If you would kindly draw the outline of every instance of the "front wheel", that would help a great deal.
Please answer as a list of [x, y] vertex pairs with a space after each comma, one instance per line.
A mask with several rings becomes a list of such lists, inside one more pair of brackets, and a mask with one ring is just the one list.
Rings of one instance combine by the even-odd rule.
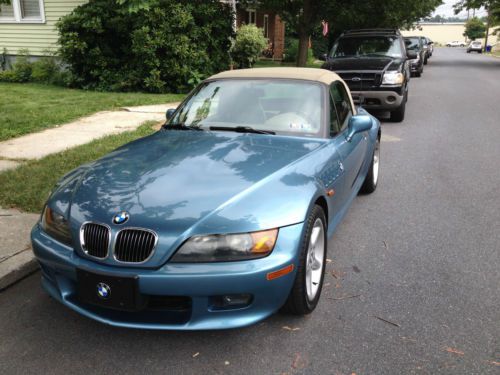
[[296, 315], [305, 315], [311, 313], [315, 308], [319, 300], [323, 284], [326, 259], [326, 248], [327, 244], [326, 233], [326, 221], [324, 211], [320, 206], [315, 205], [306, 222], [306, 229], [301, 243], [298, 266], [294, 284], [286, 302], [282, 309], [284, 312]]
[[390, 120], [393, 122], [401, 122], [403, 121], [405, 116], [406, 98], [404, 98], [399, 108], [398, 108], [390, 113]]
[[381, 139], [377, 138], [370, 167], [362, 186], [360, 190], [360, 194], [368, 194], [372, 193], [376, 190], [378, 182], [379, 176], [380, 151], [380, 140]]

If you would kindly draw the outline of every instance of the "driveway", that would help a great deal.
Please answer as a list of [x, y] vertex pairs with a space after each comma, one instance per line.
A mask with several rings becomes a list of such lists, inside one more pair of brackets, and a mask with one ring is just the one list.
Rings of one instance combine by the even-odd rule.
[[301, 319], [278, 314], [255, 326], [236, 330], [212, 332], [153, 332], [111, 328], [82, 317], [53, 301], [39, 287], [39, 273], [0, 293], [0, 372], [7, 374], [24, 373], [81, 374], [100, 373], [198, 374], [498, 374], [500, 362], [500, 144], [500, 108], [500, 59], [467, 53], [462, 49], [436, 49], [421, 78], [412, 79], [406, 120], [401, 124], [383, 123], [381, 182], [375, 195], [358, 197], [329, 245], [327, 276], [321, 302], [313, 314]]

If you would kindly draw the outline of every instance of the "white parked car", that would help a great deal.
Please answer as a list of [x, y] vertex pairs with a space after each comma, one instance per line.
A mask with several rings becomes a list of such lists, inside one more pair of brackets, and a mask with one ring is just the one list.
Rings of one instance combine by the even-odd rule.
[[448, 47], [465, 47], [465, 43], [464, 42], [456, 41], [450, 41], [452, 42], [447, 42], [446, 45]]
[[472, 41], [467, 48], [467, 53], [469, 53], [473, 51], [475, 52], [482, 53], [482, 43], [479, 41]]

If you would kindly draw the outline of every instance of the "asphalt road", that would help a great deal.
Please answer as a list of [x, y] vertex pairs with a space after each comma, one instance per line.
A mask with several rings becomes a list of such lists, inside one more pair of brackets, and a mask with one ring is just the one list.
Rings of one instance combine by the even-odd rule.
[[88, 374], [93, 373], [234, 374], [500, 374], [500, 59], [465, 53], [464, 49], [437, 49], [422, 77], [412, 79], [405, 123], [384, 123], [380, 185], [374, 195], [358, 197], [330, 244], [326, 283], [320, 304], [313, 315], [300, 319], [278, 314], [257, 325], [237, 330], [209, 332], [154, 332], [111, 328], [80, 316], [50, 299], [39, 287], [39, 274], [35, 274], [0, 294], [0, 374]]

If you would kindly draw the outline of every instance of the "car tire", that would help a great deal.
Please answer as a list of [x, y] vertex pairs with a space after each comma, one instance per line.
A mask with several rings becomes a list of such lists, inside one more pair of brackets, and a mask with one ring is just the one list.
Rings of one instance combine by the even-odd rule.
[[424, 60], [424, 65], [427, 65], [428, 64], [428, 60], [427, 56]]
[[421, 77], [421, 73], [422, 74], [420, 71], [416, 71], [418, 72], [415, 72], [414, 76], [417, 77]]
[[375, 144], [375, 148], [373, 153], [372, 160], [370, 165], [369, 170], [361, 187], [360, 192], [362, 194], [369, 194], [373, 193], [376, 189], [378, 184], [379, 176], [380, 151], [380, 140], [378, 137]]
[[[327, 239], [326, 234], [327, 230], [325, 214], [323, 210], [319, 205], [315, 205], [306, 221], [306, 226], [300, 249], [297, 271], [292, 289], [287, 300], [281, 310], [282, 312], [295, 315], [306, 315], [312, 312], [316, 307], [320, 298], [322, 288], [324, 279], [327, 247]], [[313, 236], [317, 236], [316, 237], [313, 244]]]
[[391, 122], [401, 122], [403, 121], [405, 116], [406, 98], [404, 98], [399, 108], [398, 108], [390, 113], [390, 118]]

